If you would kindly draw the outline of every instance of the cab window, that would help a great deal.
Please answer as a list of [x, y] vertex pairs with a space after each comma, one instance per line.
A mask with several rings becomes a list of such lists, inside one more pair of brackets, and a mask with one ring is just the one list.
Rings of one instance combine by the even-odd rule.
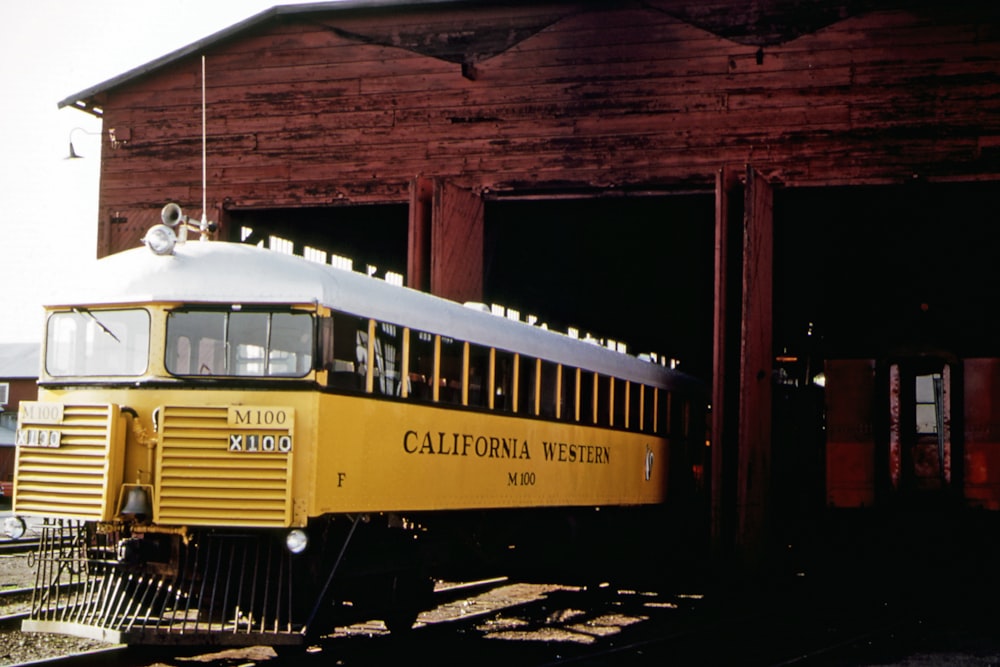
[[74, 376], [138, 376], [147, 372], [149, 349], [150, 317], [145, 309], [89, 310], [81, 307], [68, 311], [52, 313], [47, 322], [45, 356], [45, 369], [53, 377]]
[[166, 368], [171, 374], [185, 376], [289, 377], [304, 377], [312, 368], [313, 340], [313, 319], [309, 313], [292, 312], [187, 310], [168, 313], [167, 332]]

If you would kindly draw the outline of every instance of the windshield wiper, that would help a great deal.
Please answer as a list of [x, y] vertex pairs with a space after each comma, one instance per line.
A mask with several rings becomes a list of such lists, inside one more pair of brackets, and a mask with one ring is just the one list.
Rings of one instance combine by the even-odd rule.
[[115, 334], [88, 309], [80, 308], [72, 308], [73, 312], [87, 317], [93, 321], [102, 331], [114, 339], [117, 343], [121, 344], [121, 341]]

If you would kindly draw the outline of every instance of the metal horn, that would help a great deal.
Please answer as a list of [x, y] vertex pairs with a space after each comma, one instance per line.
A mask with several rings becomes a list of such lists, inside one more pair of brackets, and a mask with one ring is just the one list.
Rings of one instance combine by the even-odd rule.
[[181, 207], [175, 203], [168, 203], [161, 209], [161, 219], [164, 224], [170, 227], [176, 227], [179, 223], [187, 221], [187, 217], [183, 215]]

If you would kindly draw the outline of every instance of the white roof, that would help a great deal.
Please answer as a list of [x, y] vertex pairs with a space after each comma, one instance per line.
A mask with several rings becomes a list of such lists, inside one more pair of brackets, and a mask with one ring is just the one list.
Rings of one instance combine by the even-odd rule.
[[51, 306], [133, 304], [155, 302], [185, 304], [321, 304], [332, 309], [466, 341], [625, 378], [653, 386], [670, 387], [686, 377], [655, 364], [559, 333], [542, 329], [364, 275], [249, 245], [211, 241], [191, 241], [177, 246], [174, 255], [157, 256], [143, 246], [98, 260], [95, 270], [79, 279]]
[[0, 343], [0, 379], [32, 379], [38, 377], [40, 368], [40, 345], [36, 343]]

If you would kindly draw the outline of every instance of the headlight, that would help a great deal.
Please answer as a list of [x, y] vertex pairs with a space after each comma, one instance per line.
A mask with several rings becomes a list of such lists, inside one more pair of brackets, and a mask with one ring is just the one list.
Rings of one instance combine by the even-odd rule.
[[22, 538], [26, 532], [27, 528], [26, 522], [21, 517], [15, 516], [10, 516], [5, 518], [3, 525], [3, 532], [9, 537], [16, 540]]
[[172, 253], [177, 241], [176, 233], [169, 226], [162, 224], [157, 224], [148, 230], [142, 241], [157, 255], [168, 255]]
[[300, 529], [292, 529], [286, 536], [286, 548], [293, 554], [300, 554], [307, 548], [309, 539], [307, 533]]

